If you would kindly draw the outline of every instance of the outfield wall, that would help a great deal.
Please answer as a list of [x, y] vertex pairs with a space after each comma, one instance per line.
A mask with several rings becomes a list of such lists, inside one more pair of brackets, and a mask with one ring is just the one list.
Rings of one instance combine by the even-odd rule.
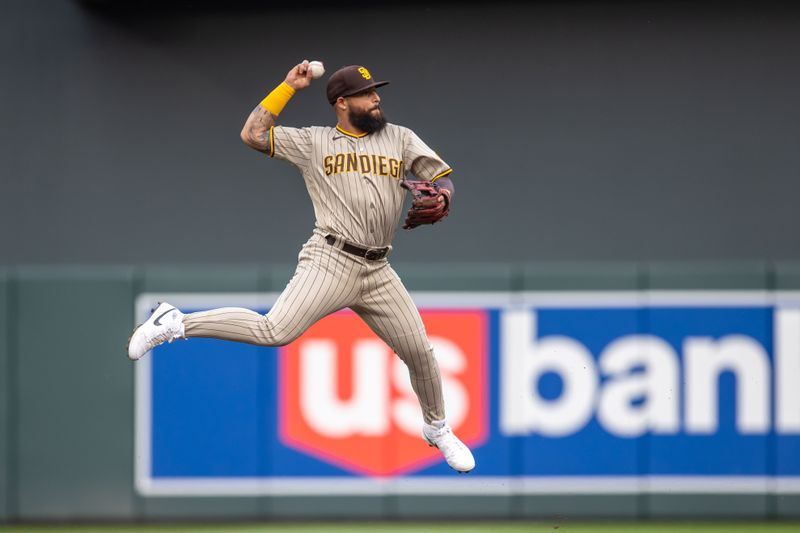
[[[0, 518], [4, 521], [62, 520], [260, 519], [305, 518], [413, 518], [446, 517], [543, 518], [547, 517], [644, 519], [657, 518], [800, 518], [800, 492], [790, 482], [791, 465], [782, 471], [780, 457], [798, 457], [797, 435], [774, 430], [779, 417], [771, 400], [767, 428], [755, 429], [756, 436], [727, 435], [730, 450], [757, 441], [756, 452], [730, 459], [729, 482], [710, 489], [651, 481], [646, 469], [627, 477], [628, 489], [608, 490], [610, 475], [587, 471], [599, 480], [594, 489], [585, 476], [571, 489], [558, 479], [552, 489], [521, 490], [537, 476], [527, 473], [513, 460], [524, 456], [529, 440], [509, 437], [505, 450], [498, 444], [490, 455], [478, 445], [475, 452], [486, 468], [498, 468], [499, 456], [508, 457], [507, 490], [498, 490], [497, 475], [481, 490], [481, 469], [468, 477], [456, 476], [434, 464], [403, 475], [425, 480], [425, 475], [450, 476], [440, 492], [385, 485], [379, 491], [325, 490], [302, 494], [269, 490], [265, 479], [254, 479], [258, 490], [160, 496], [137, 487], [136, 463], [143, 450], [136, 448], [136, 367], [125, 357], [124, 345], [135, 319], [137, 296], [171, 293], [179, 298], [261, 297], [281, 291], [291, 272], [291, 266], [78, 268], [19, 267], [0, 274], [0, 430]], [[738, 301], [757, 301], [768, 307], [780, 300], [788, 303], [800, 286], [800, 264], [753, 264], [635, 264], [455, 265], [395, 266], [406, 283], [423, 301], [430, 293], [503, 295], [510, 300], [573, 294], [677, 295], [679, 308], [695, 294], [737, 295]], [[649, 432], [636, 445], [641, 457], [655, 456], [647, 443], [656, 443]], [[733, 397], [722, 396], [720, 427], [733, 420], [735, 410], [723, 403]], [[763, 346], [771, 353], [771, 329], [765, 322]], [[745, 462], [764, 465], [761, 474], [746, 471]], [[489, 419], [496, 420], [495, 398], [489, 400]], [[337, 480], [354, 474], [342, 469], [333, 472]], [[277, 442], [265, 428], [261, 443]], [[224, 421], [248, 420], [232, 411]], [[605, 451], [597, 463], [614, 464]], [[177, 343], [182, 350], [202, 343]], [[273, 458], [288, 453], [275, 448]], [[492, 428], [487, 446], [496, 438]]]

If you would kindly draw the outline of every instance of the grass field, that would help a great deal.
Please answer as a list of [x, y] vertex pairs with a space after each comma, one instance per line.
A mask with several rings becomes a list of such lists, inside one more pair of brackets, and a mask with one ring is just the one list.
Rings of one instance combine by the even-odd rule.
[[0, 526], [1, 532], [38, 533], [99, 533], [103, 532], [126, 533], [273, 533], [281, 532], [296, 533], [316, 533], [321, 532], [344, 533], [423, 533], [429, 532], [442, 533], [537, 533], [541, 532], [610, 533], [686, 533], [694, 532], [707, 533], [800, 533], [800, 522], [787, 523], [775, 522], [749, 522], [743, 523], [721, 522], [686, 523], [571, 523], [567, 521], [562, 523], [526, 522], [479, 522], [464, 523], [447, 522], [371, 523], [335, 523], [325, 524], [279, 523], [243, 525], [108, 525], [74, 526], [61, 525], [45, 526]]

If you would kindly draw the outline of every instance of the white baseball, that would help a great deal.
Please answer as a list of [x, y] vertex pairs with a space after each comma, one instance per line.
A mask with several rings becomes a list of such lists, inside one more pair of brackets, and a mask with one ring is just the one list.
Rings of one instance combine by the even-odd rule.
[[323, 63], [319, 61], [309, 61], [309, 68], [314, 79], [320, 78], [324, 73], [325, 71]]

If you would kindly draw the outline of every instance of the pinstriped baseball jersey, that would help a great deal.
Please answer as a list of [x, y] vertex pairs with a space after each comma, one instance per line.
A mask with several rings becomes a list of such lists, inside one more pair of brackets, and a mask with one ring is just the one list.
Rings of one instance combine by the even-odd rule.
[[[269, 156], [289, 162], [301, 171], [314, 206], [316, 221], [314, 233], [303, 247], [296, 273], [267, 316], [246, 309], [225, 308], [185, 315], [183, 322], [186, 337], [209, 337], [268, 346], [282, 345], [295, 339], [316, 321], [339, 309], [350, 307], [395, 351], [408, 367], [412, 386], [418, 397], [425, 422], [442, 421], [445, 417], [441, 375], [421, 318], [402, 282], [386, 259], [370, 260], [344, 251], [342, 240], [366, 247], [382, 248], [391, 244], [401, 212], [406, 191], [399, 185], [408, 171], [423, 180], [433, 181], [450, 173], [452, 169], [409, 128], [388, 124], [377, 133], [356, 135], [335, 127], [316, 127], [296, 128], [277, 126], [270, 129]], [[330, 234], [340, 237], [330, 242], [326, 237]]]
[[324, 233], [332, 233], [354, 243], [372, 247], [388, 247], [394, 236], [406, 193], [399, 183], [409, 171], [419, 179], [433, 181], [450, 173], [452, 169], [410, 129], [388, 123], [381, 131], [369, 134], [354, 134], [337, 127], [314, 127], [296, 128], [277, 126], [270, 129], [270, 156], [289, 162], [301, 171], [314, 207], [317, 229]]
[[[302, 248], [294, 275], [266, 316], [244, 308], [222, 308], [183, 315], [180, 335], [228, 340], [264, 346], [282, 346], [296, 339], [314, 323], [337, 310], [350, 307], [396, 353], [407, 366], [412, 387], [419, 400], [424, 422], [423, 437], [430, 445], [439, 448], [450, 466], [462, 473], [474, 468], [474, 458], [446, 425], [441, 373], [421, 317], [402, 281], [388, 262], [385, 251], [373, 249], [389, 247], [395, 233], [406, 191], [400, 184], [408, 172], [422, 180], [434, 181], [451, 173], [451, 168], [410, 129], [387, 123], [381, 130], [373, 133], [353, 134], [338, 126], [297, 128], [274, 126], [269, 129], [269, 156], [289, 162], [301, 171], [315, 210], [316, 222], [312, 235]], [[364, 67], [350, 66], [333, 73], [328, 86], [329, 101], [335, 101], [338, 94], [356, 94], [366, 88], [373, 89], [389, 82], [362, 83], [372, 78]], [[243, 141], [263, 151], [260, 128], [257, 145], [252, 144], [243, 129]], [[264, 117], [264, 109], [254, 111], [246, 125], [259, 116]], [[163, 333], [158, 333], [152, 341], [164, 342]], [[301, 72], [299, 64], [292, 72]]]

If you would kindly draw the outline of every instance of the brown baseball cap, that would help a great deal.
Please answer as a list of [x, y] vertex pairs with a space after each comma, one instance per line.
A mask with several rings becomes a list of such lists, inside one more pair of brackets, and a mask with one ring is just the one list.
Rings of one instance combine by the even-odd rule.
[[351, 96], [366, 90], [387, 85], [390, 81], [375, 81], [369, 70], [362, 66], [358, 65], [350, 65], [339, 69], [330, 76], [327, 86], [327, 97], [330, 104], [333, 105], [339, 97]]

